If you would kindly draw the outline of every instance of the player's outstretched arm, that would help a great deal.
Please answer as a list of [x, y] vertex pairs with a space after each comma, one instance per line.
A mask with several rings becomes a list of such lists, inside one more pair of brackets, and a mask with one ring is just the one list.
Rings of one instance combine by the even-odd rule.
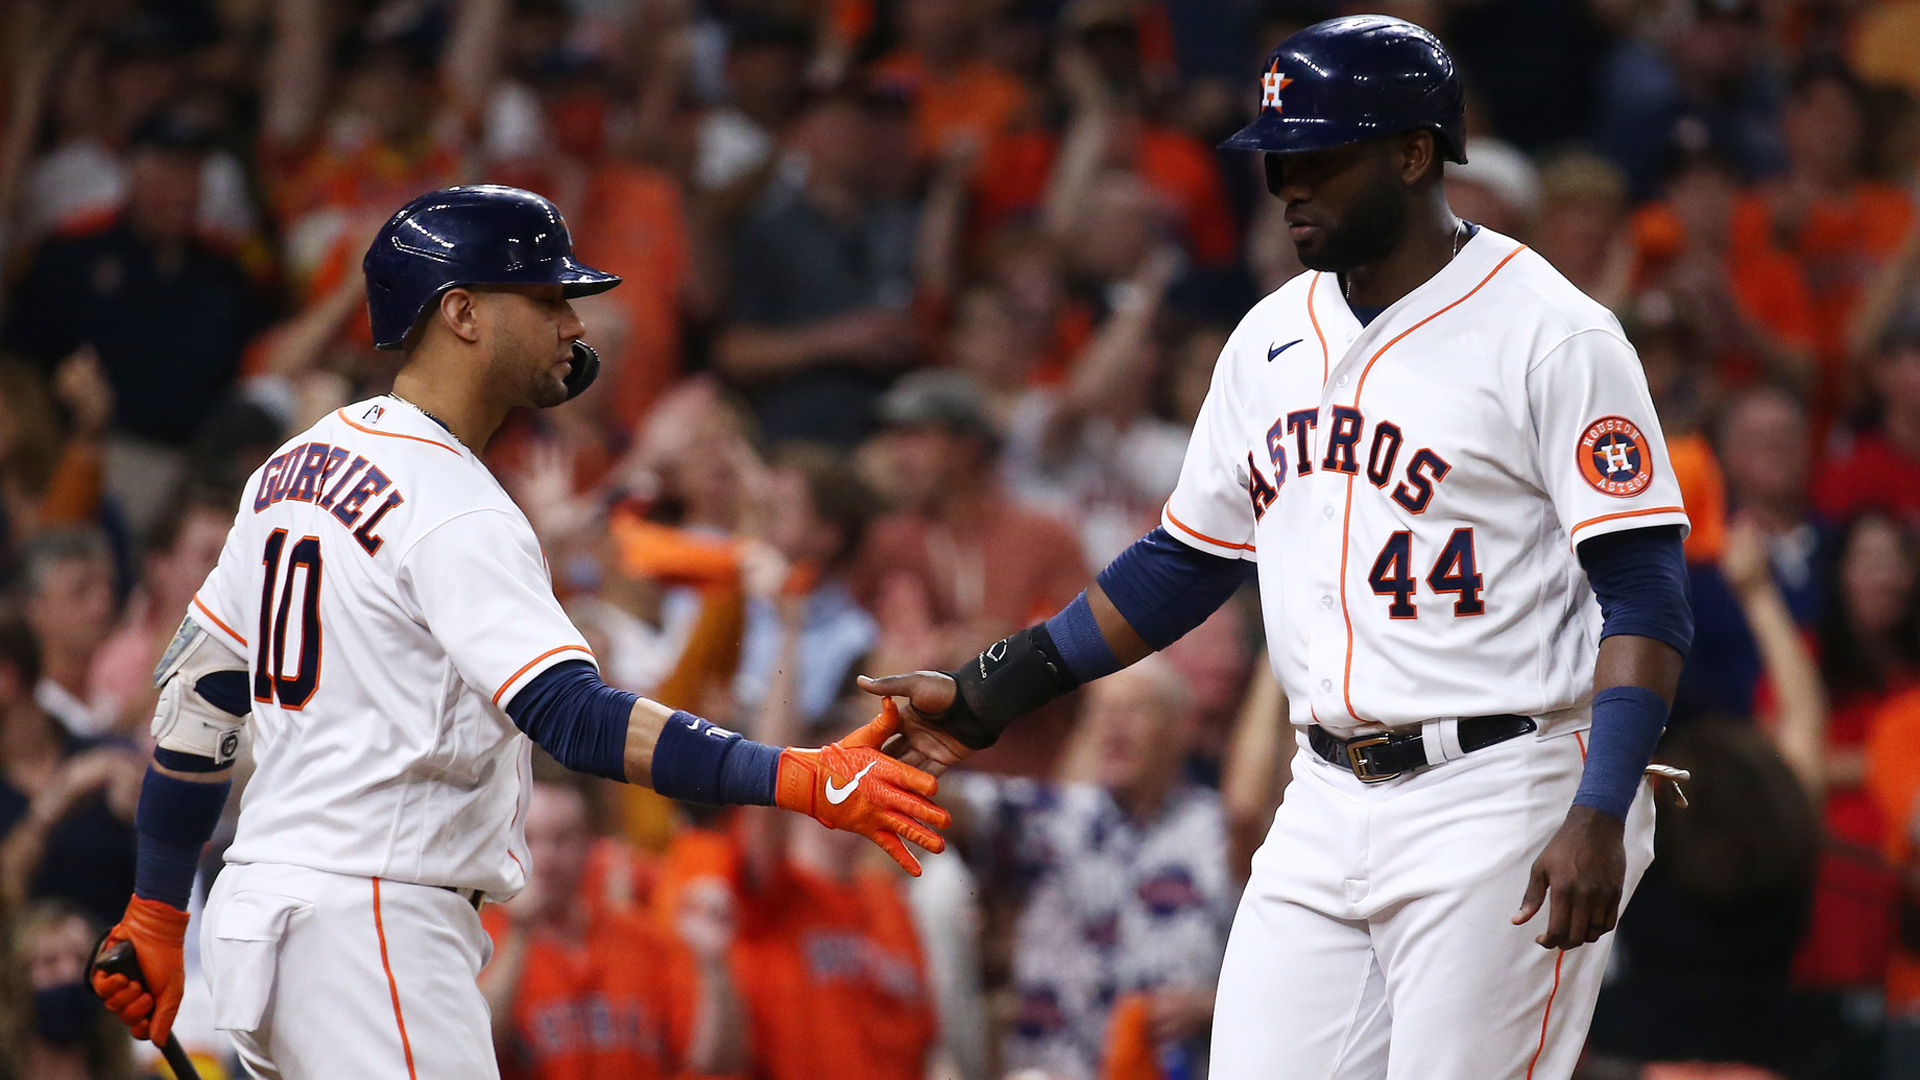
[[835, 743], [815, 748], [791, 747], [778, 749], [753, 742], [685, 712], [667, 712], [664, 706], [642, 699], [635, 707], [626, 745], [627, 778], [676, 799], [724, 804], [773, 805], [810, 816], [827, 827], [859, 833], [876, 843], [909, 873], [918, 877], [922, 867], [905, 842], [937, 854], [946, 848], [938, 831], [950, 825], [950, 815], [932, 801], [938, 782], [930, 773], [884, 755], [879, 748], [900, 729], [900, 717], [889, 701], [873, 721]]
[[697, 716], [605, 685], [589, 663], [568, 660], [537, 675], [506, 707], [511, 719], [564, 766], [648, 787], [671, 798], [710, 805], [773, 805], [805, 813], [831, 828], [857, 832], [874, 841], [914, 876], [921, 870], [906, 841], [937, 854], [946, 846], [938, 833], [951, 819], [932, 799], [938, 783], [929, 773], [884, 755], [878, 748], [899, 729], [898, 714], [888, 708], [872, 723], [835, 744], [817, 748], [778, 748], [755, 742]]
[[120, 922], [104, 937], [96, 962], [121, 945], [131, 945], [140, 975], [137, 981], [124, 974], [91, 969], [90, 983], [109, 1009], [140, 1038], [165, 1046], [184, 990], [183, 949], [190, 893], [201, 849], [214, 831], [226, 801], [241, 728], [252, 705], [246, 662], [187, 618], [154, 673], [161, 691], [153, 723], [154, 759], [143, 782], [135, 821], [138, 840], [135, 891]]
[[1130, 665], [1175, 641], [1210, 616], [1253, 574], [1253, 563], [1202, 552], [1178, 541], [1163, 528], [1156, 528], [1117, 557], [1077, 599], [1055, 616], [992, 644], [967, 664], [950, 672], [920, 671], [858, 680], [865, 692], [901, 700], [902, 737], [888, 750], [902, 761], [937, 774], [973, 752], [991, 745], [1014, 720], [1094, 679]]

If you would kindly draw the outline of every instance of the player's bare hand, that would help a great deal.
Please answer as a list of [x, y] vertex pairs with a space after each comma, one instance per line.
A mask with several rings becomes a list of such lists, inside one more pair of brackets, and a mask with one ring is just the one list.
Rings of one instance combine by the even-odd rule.
[[938, 776], [951, 766], [974, 752], [939, 726], [939, 716], [952, 706], [958, 689], [954, 679], [942, 672], [924, 670], [880, 677], [858, 676], [858, 685], [866, 692], [884, 697], [898, 707], [900, 723], [899, 736], [887, 749], [888, 753], [904, 763]]
[[189, 914], [162, 902], [133, 897], [122, 919], [101, 943], [102, 953], [122, 942], [132, 942], [142, 981], [136, 982], [123, 975], [94, 970], [90, 974], [92, 989], [138, 1039], [149, 1039], [157, 1045], [165, 1045], [182, 998], [185, 985], [183, 947]]
[[829, 827], [863, 834], [883, 849], [910, 874], [918, 877], [922, 867], [903, 840], [936, 854], [945, 850], [945, 840], [936, 832], [952, 823], [949, 813], [930, 800], [937, 793], [937, 780], [929, 773], [883, 754], [880, 747], [900, 729], [901, 717], [891, 700], [882, 702], [881, 713], [872, 722], [834, 744], [818, 748], [788, 748], [781, 753], [777, 774], [775, 803], [782, 808], [806, 813]]
[[1626, 871], [1623, 821], [1591, 807], [1575, 806], [1569, 811], [1566, 820], [1533, 865], [1524, 898], [1512, 921], [1515, 926], [1531, 921], [1545, 902], [1549, 904], [1548, 926], [1534, 940], [1544, 948], [1571, 949], [1600, 938], [1615, 927], [1621, 907]]

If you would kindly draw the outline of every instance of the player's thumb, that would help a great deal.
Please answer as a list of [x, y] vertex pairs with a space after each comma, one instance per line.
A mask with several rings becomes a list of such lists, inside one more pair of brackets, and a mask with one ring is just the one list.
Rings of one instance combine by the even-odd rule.
[[1548, 877], [1543, 867], [1536, 863], [1531, 869], [1528, 885], [1519, 909], [1511, 919], [1513, 925], [1522, 925], [1528, 921], [1539, 911], [1547, 893]]
[[840, 740], [840, 746], [851, 748], [861, 747], [879, 749], [899, 730], [900, 720], [897, 707], [891, 697], [882, 699], [880, 712], [874, 719], [853, 733]]

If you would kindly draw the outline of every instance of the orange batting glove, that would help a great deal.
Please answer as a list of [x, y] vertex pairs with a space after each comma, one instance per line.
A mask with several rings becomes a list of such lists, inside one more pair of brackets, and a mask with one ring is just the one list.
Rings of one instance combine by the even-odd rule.
[[129, 979], [126, 975], [90, 969], [91, 985], [108, 1009], [127, 1025], [136, 1039], [149, 1039], [158, 1046], [166, 1043], [184, 991], [183, 946], [189, 914], [166, 903], [133, 896], [121, 920], [100, 943], [100, 955], [123, 942], [131, 943], [145, 984]]
[[787, 748], [780, 754], [774, 803], [783, 808], [808, 814], [830, 828], [856, 832], [874, 841], [911, 875], [920, 876], [922, 866], [901, 838], [933, 853], [945, 851], [945, 840], [935, 831], [952, 823], [950, 814], [929, 800], [937, 791], [937, 780], [930, 774], [882, 754], [879, 747], [898, 730], [900, 718], [892, 700], [884, 700], [879, 717], [835, 744], [817, 748]]

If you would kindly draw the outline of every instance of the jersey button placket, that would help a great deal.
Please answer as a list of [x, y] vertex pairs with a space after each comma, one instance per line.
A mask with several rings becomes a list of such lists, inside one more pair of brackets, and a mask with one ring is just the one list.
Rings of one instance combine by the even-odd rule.
[[1310, 670], [1319, 691], [1313, 703], [1314, 713], [1322, 719], [1332, 719], [1346, 713], [1333, 675], [1339, 674], [1345, 661], [1346, 630], [1340, 605], [1340, 563], [1343, 540], [1337, 535], [1341, 522], [1341, 507], [1347, 494], [1345, 475], [1317, 468], [1313, 476], [1315, 501], [1322, 503], [1321, 519], [1328, 533], [1321, 542], [1312, 545], [1313, 588], [1309, 595], [1315, 598], [1307, 623], [1312, 627], [1309, 651]]

